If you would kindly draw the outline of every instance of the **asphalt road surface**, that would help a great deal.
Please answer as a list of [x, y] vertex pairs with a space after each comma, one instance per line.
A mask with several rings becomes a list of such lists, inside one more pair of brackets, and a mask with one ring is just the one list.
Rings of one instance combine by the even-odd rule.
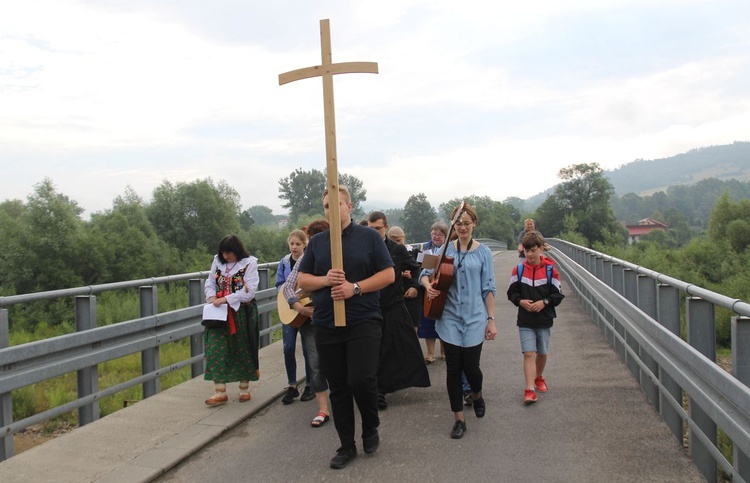
[[522, 358], [515, 321], [516, 308], [504, 296], [511, 272], [518, 259], [514, 251], [494, 254], [498, 295], [496, 299], [497, 340], [484, 343], [482, 358], [487, 416], [478, 420], [469, 407], [466, 416], [468, 431], [462, 440], [452, 440], [449, 436], [453, 421], [445, 387], [445, 363], [439, 360], [428, 366], [433, 387], [403, 390], [388, 396], [389, 408], [381, 412], [381, 448], [373, 455], [364, 454], [359, 443], [359, 456], [341, 471], [328, 468], [339, 442], [332, 421], [317, 430], [309, 425], [316, 412], [316, 403], [296, 401], [286, 407], [278, 400], [157, 480], [166, 482], [275, 481], [358, 481], [431, 482], [454, 481], [704, 481], [616, 355], [574, 297], [563, 288], [567, 296], [560, 307], [551, 338], [549, 360], [545, 374], [550, 390], [540, 395], [538, 404], [523, 406]]

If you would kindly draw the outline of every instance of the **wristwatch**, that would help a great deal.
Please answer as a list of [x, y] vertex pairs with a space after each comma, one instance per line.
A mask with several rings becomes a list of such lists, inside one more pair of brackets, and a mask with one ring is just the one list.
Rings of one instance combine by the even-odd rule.
[[545, 306], [548, 305], [549, 305], [550, 301], [548, 298], [547, 298], [543, 299], [543, 301]]
[[354, 283], [353, 286], [353, 291], [354, 295], [362, 295], [362, 292], [360, 286], [357, 284], [359, 283]]

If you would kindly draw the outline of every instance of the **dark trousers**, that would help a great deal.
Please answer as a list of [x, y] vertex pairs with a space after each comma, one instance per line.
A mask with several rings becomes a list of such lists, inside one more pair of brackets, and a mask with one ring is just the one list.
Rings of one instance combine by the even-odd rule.
[[379, 426], [379, 419], [377, 405], [378, 390], [377, 375], [382, 327], [382, 322], [378, 320], [368, 320], [345, 327], [335, 328], [327, 328], [315, 325], [315, 337], [321, 368], [328, 381], [333, 419], [342, 447], [355, 447], [355, 423], [354, 404], [355, 400], [362, 420], [362, 437], [367, 438], [373, 435]]
[[447, 371], [446, 384], [452, 412], [458, 412], [463, 411], [463, 386], [461, 376], [464, 373], [473, 393], [478, 393], [482, 392], [483, 374], [480, 368], [480, 360], [483, 343], [472, 347], [463, 347], [450, 344], [443, 341], [443, 345], [445, 349]]

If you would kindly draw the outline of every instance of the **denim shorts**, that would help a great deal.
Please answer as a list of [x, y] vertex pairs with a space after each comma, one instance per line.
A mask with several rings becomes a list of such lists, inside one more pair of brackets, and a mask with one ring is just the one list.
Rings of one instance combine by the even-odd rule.
[[551, 328], [538, 328], [536, 329], [523, 327], [519, 327], [519, 333], [522, 352], [536, 352], [542, 355], [546, 355], [549, 343], [551, 332]]

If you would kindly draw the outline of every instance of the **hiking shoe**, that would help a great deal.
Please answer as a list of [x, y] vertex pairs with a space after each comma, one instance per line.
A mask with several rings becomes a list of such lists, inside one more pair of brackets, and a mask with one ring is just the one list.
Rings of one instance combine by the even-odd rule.
[[465, 406], [472, 406], [473, 404], [473, 399], [471, 396], [471, 391], [465, 391], [464, 394], [464, 402]]
[[535, 387], [537, 392], [544, 393], [548, 391], [548, 387], [545, 380], [542, 376], [538, 376], [535, 380]]
[[295, 386], [290, 386], [289, 388], [288, 386], [286, 393], [282, 399], [282, 403], [286, 405], [293, 403], [295, 398], [299, 396], [300, 394], [298, 390]]
[[525, 391], [524, 400], [524, 405], [528, 405], [537, 402], [538, 398], [535, 391], [530, 389], [526, 389]]

